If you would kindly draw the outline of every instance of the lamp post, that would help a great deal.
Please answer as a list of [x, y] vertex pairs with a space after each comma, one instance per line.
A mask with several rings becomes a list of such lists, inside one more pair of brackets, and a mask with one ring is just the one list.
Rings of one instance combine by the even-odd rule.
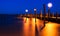
[[45, 18], [46, 14], [46, 5], [44, 3], [43, 6], [44, 10], [43, 8], [44, 12], [43, 16], [44, 20], [44, 26], [41, 26], [40, 30], [42, 30], [45, 26], [45, 20], [46, 16]]
[[28, 9], [25, 10], [26, 14], [26, 22], [27, 20], [27, 15]]
[[58, 13], [56, 11], [56, 20], [57, 22]]
[[46, 11], [46, 6], [47, 5], [43, 4], [44, 12], [44, 19], [45, 21]]
[[36, 14], [37, 9], [35, 8], [34, 7], [34, 11], [35, 21], [35, 35], [37, 36], [38, 35], [38, 31], [36, 22], [36, 18], [37, 12]]
[[26, 9], [25, 11], [26, 13], [26, 17], [27, 15], [28, 9]]
[[43, 4], [44, 12], [44, 27], [43, 25], [42, 30], [45, 26], [45, 20], [46, 16], [45, 18], [46, 14], [46, 6], [47, 5]]
[[36, 23], [36, 14], [37, 16], [36, 12], [36, 8], [34, 8], [35, 18], [35, 25]]
[[50, 14], [50, 8], [52, 7], [52, 3], [48, 3], [48, 20], [49, 22]]

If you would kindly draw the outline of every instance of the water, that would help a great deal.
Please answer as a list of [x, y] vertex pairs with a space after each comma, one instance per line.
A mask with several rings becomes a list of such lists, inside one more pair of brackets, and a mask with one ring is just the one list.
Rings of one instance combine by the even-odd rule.
[[0, 36], [59, 36], [60, 34], [60, 24], [51, 22], [46, 23], [44, 28], [41, 30], [40, 28], [44, 26], [43, 22], [45, 21], [37, 19], [36, 18], [36, 22], [35, 23], [35, 18], [30, 18], [22, 17], [24, 18], [16, 17], [16, 15], [0, 15]]

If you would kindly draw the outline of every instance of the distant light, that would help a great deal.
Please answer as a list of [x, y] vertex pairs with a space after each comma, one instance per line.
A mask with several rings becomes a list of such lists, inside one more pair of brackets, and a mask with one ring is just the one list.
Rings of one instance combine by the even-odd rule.
[[36, 11], [36, 8], [34, 8], [34, 11]]
[[52, 3], [48, 3], [48, 7], [51, 8], [52, 7]]
[[28, 12], [28, 9], [26, 9], [25, 12]]

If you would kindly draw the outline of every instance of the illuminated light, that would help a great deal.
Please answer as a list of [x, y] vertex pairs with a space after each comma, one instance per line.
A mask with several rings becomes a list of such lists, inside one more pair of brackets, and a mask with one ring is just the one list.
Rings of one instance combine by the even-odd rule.
[[35, 26], [35, 18], [32, 18], [32, 22]]
[[36, 11], [36, 8], [34, 8], [34, 11]]
[[28, 36], [29, 24], [29, 18], [26, 19], [26, 17], [23, 19], [26, 21], [23, 26], [23, 30], [25, 31], [23, 31], [25, 35], [23, 36]]
[[28, 9], [26, 9], [25, 12], [28, 12]]
[[[24, 32], [23, 30], [24, 34], [24, 36], [30, 36], [28, 35], [32, 36], [35, 36], [35, 24], [31, 23], [34, 22], [33, 19], [31, 21], [30, 18], [27, 18], [26, 24], [25, 22], [23, 28]], [[25, 17], [24, 19], [26, 19]]]
[[52, 3], [48, 3], [48, 7], [51, 8], [52, 7]]

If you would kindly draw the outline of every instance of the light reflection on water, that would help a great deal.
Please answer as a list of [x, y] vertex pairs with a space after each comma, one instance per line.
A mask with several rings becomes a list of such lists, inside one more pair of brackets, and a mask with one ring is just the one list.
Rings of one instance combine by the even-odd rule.
[[23, 28], [24, 32], [24, 36], [35, 36], [35, 24], [34, 19], [26, 18], [24, 18], [24, 27]]
[[38, 31], [39, 35], [40, 36], [59, 36], [60, 31], [59, 33], [58, 30], [60, 30], [56, 28], [60, 27], [60, 24], [49, 22], [50, 23], [46, 23], [46, 25], [42, 31], [40, 31], [40, 26], [44, 26], [43, 21], [42, 20], [36, 19], [36, 24], [35, 23], [35, 18], [22, 18], [24, 19], [23, 22], [24, 22], [23, 29], [23, 35], [26, 36], [35, 36], [35, 31], [36, 33], [35, 28], [35, 24], [36, 26], [37, 24], [37, 28], [39, 32]]

